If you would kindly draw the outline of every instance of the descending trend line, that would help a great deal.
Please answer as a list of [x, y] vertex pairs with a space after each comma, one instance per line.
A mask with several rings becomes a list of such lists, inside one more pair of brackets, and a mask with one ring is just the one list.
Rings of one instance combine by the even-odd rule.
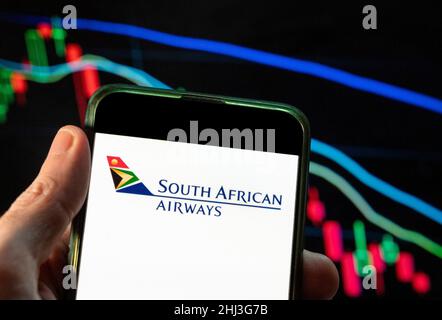
[[[86, 19], [77, 19], [77, 24], [79, 29], [113, 34], [131, 37], [178, 48], [194, 50], [218, 54], [273, 67], [316, 77], [338, 83], [342, 85], [391, 99], [442, 114], [442, 100], [408, 89], [369, 78], [353, 74], [349, 72], [328, 66], [319, 63], [281, 55], [251, 48], [219, 41], [176, 35], [128, 24]], [[50, 18], [43, 16], [1, 14], [0, 18], [14, 23], [35, 24], [41, 22], [50, 22]]]
[[413, 243], [417, 245], [440, 258], [442, 258], [442, 246], [431, 240], [420, 233], [406, 229], [396, 224], [375, 211], [356, 189], [351, 186], [351, 184], [342, 177], [328, 168], [314, 162], [310, 162], [310, 172], [315, 175], [320, 177], [332, 184], [344, 194], [358, 209], [366, 219], [376, 225], [402, 240]]
[[[341, 266], [345, 265], [345, 257], [355, 276], [355, 282], [359, 281], [363, 266], [373, 263], [378, 270], [385, 268], [385, 263], [390, 264], [395, 263], [398, 282], [411, 282], [415, 291], [421, 294], [428, 292], [430, 288], [430, 277], [422, 272], [414, 273], [413, 264], [413, 256], [409, 253], [400, 251], [396, 244], [396, 253], [389, 249], [394, 243], [392, 236], [417, 245], [437, 257], [442, 259], [442, 245], [430, 239], [422, 233], [404, 228], [376, 211], [355, 187], [332, 169], [311, 161], [309, 170], [311, 174], [317, 176], [333, 185], [343, 193], [368, 221], [390, 233], [384, 235], [381, 245], [372, 243], [367, 247], [364, 223], [360, 220], [356, 220], [353, 225], [356, 248], [355, 252], [345, 252], [342, 242], [339, 251], [335, 251], [335, 262], [342, 256]], [[51, 66], [47, 66], [46, 53], [32, 60], [27, 52], [30, 63], [26, 59], [22, 64], [0, 59], [0, 78], [3, 78], [3, 89], [13, 88], [12, 99], [17, 99], [17, 105], [21, 105], [18, 98], [25, 98], [27, 84], [25, 79], [42, 83], [56, 82], [74, 72], [73, 77], [86, 74], [85, 70], [98, 70], [121, 76], [139, 85], [168, 89], [171, 88], [142, 70], [116, 63], [102, 57], [91, 55], [83, 55], [80, 45], [73, 44], [80, 48], [75, 60], [67, 58], [68, 63]], [[420, 199], [397, 188], [371, 174], [355, 161], [339, 150], [319, 140], [313, 139], [312, 144], [312, 151], [335, 162], [343, 167], [364, 184], [400, 203], [411, 208], [440, 223], [441, 211]], [[332, 221], [326, 221], [323, 226], [332, 242], [335, 246], [341, 232], [339, 223]], [[377, 277], [378, 283], [382, 283], [377, 293], [384, 292], [382, 270]], [[342, 271], [344, 288], [348, 279], [348, 272], [343, 267]], [[47, 32], [43, 33], [43, 27], [39, 24], [38, 29], [42, 38], [49, 37]], [[98, 79], [90, 94], [100, 86]], [[72, 52], [72, 44], [68, 44], [66, 53]], [[62, 47], [59, 56], [63, 56], [65, 43]], [[380, 260], [384, 267], [378, 267]], [[353, 295], [353, 292], [346, 292], [347, 295]], [[325, 253], [330, 256], [331, 250]], [[378, 256], [378, 264], [374, 258]], [[8, 99], [9, 104], [14, 100]], [[324, 232], [324, 241], [327, 238]], [[309, 190], [309, 202], [311, 196]], [[369, 260], [369, 254], [373, 259]]]
[[337, 163], [353, 175], [364, 184], [379, 192], [387, 196], [393, 200], [414, 210], [419, 212], [430, 219], [442, 225], [442, 211], [418, 198], [397, 188], [375, 176], [370, 173], [355, 161], [338, 149], [316, 139], [312, 139], [311, 146], [311, 150]]
[[118, 75], [123, 75], [132, 82], [139, 85], [154, 87], [158, 88], [169, 89], [170, 87], [143, 71], [132, 67], [116, 63], [102, 57], [93, 55], [83, 55], [81, 60], [73, 62], [56, 65], [48, 67], [37, 66], [33, 66], [29, 69], [24, 68], [22, 63], [13, 62], [8, 60], [0, 59], [0, 66], [12, 70], [19, 72], [26, 76], [31, 81], [43, 83], [55, 82], [72, 73], [86, 69], [87, 67], [94, 66], [100, 71]]
[[[100, 70], [118, 75], [127, 79], [139, 85], [152, 86], [161, 88], [170, 89], [170, 87], [143, 71], [135, 68], [115, 63], [102, 57], [90, 55], [84, 55], [79, 62], [58, 65], [50, 67], [40, 67], [34, 66], [29, 70], [25, 69], [22, 64], [2, 59], [0, 59], [0, 66], [24, 74], [28, 79], [39, 82], [51, 82], [56, 81], [70, 73], [84, 69], [92, 64]], [[332, 160], [348, 171], [364, 184], [391, 199], [418, 212], [437, 223], [442, 224], [442, 211], [420, 199], [393, 186], [371, 174], [355, 161], [336, 148], [316, 139], [312, 139], [311, 147], [311, 151]]]
[[[328, 168], [312, 162], [310, 165], [310, 173], [325, 179], [333, 184], [345, 194], [356, 206], [368, 220], [391, 233], [401, 239], [414, 243], [439, 257], [442, 255], [441, 246], [419, 233], [402, 228], [373, 210], [367, 202], [348, 182]], [[168, 89], [169, 87], [146, 73], [130, 67], [115, 64], [111, 61], [97, 56], [85, 55], [82, 63], [75, 62], [48, 67], [38, 67], [34, 66], [29, 70], [21, 70], [25, 67], [22, 64], [0, 59], [0, 66], [20, 72], [31, 80], [43, 82], [52, 82], [57, 81], [68, 74], [91, 66], [92, 65], [112, 73], [117, 71], [119, 67], [132, 72], [120, 74], [125, 76], [129, 80], [133, 81], [137, 80], [144, 85], [152, 85], [152, 83], [159, 83]], [[351, 168], [357, 172], [360, 171], [369, 177], [372, 176], [367, 172], [353, 160], [334, 148], [316, 140], [312, 144], [312, 150], [329, 157], [346, 168]], [[141, 76], [141, 78], [131, 79], [132, 75]], [[148, 79], [139, 80], [147, 75]], [[374, 181], [369, 179], [368, 184]], [[388, 184], [379, 179], [383, 183]]]

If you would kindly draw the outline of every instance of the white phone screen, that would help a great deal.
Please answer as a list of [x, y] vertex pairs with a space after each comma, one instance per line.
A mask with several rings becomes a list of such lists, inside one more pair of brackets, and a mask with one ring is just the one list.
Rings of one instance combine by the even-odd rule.
[[295, 216], [296, 191], [299, 157], [294, 155], [218, 147], [100, 133], [95, 133], [91, 179], [82, 244], [80, 272], [78, 276], [77, 299], [287, 299], [289, 295]]

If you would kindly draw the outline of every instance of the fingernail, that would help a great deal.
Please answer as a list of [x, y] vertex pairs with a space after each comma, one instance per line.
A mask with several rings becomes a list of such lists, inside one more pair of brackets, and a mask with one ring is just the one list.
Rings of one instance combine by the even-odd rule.
[[60, 129], [57, 134], [51, 146], [50, 151], [49, 153], [53, 155], [58, 155], [67, 152], [71, 146], [73, 142], [74, 137], [70, 131], [64, 129]]

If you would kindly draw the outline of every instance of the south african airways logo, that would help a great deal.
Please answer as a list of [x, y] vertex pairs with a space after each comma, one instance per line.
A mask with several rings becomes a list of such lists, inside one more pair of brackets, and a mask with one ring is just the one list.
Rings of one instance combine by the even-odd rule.
[[116, 192], [143, 195], [158, 199], [156, 206], [156, 211], [172, 212], [184, 214], [192, 214], [220, 217], [224, 205], [254, 208], [272, 210], [281, 210], [283, 197], [279, 194], [268, 193], [256, 191], [248, 191], [232, 188], [228, 188], [222, 185], [217, 187], [204, 185], [186, 184], [175, 182], [165, 178], [158, 181], [158, 186], [153, 193], [147, 188], [121, 158], [116, 156], [107, 156], [108, 162]]
[[120, 157], [112, 156], [107, 156], [107, 158], [115, 188], [116, 191], [122, 193], [126, 193], [146, 195], [152, 195], [152, 194], [134, 173], [128, 167], [123, 161]]

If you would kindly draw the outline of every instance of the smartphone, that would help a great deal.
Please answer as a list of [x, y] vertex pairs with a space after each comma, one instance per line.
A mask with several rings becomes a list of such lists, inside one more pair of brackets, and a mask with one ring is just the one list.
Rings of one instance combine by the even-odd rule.
[[85, 206], [74, 222], [70, 250], [70, 262], [77, 280], [71, 296], [82, 299], [294, 299], [299, 295], [302, 264], [303, 232], [310, 136], [308, 121], [298, 109], [285, 104], [206, 94], [120, 85], [110, 85], [102, 88], [91, 98], [86, 115], [86, 127], [92, 150], [91, 181]]

